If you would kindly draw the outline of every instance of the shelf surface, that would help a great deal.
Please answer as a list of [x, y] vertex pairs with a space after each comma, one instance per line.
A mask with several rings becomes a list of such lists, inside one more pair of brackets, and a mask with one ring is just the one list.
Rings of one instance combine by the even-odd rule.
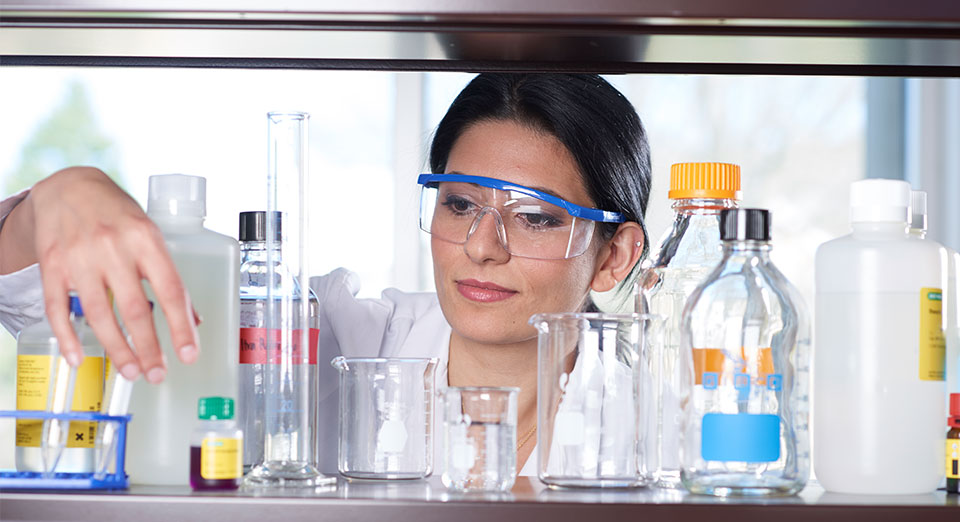
[[338, 68], [412, 70], [536, 70], [626, 72], [900, 75], [907, 76], [960, 76], [960, 2], [936, 0], [879, 3], [845, 0], [796, 2], [677, 0], [613, 0], [449, 1], [435, 0], [334, 2], [329, 0], [233, 0], [63, 0], [5, 1], [0, 1], [0, 63], [10, 65], [155, 66], [270, 68]]
[[634, 520], [721, 520], [808, 521], [893, 520], [960, 521], [960, 496], [939, 491], [928, 495], [904, 496], [839, 495], [826, 492], [813, 482], [797, 496], [767, 499], [733, 498], [726, 499], [691, 495], [677, 491], [653, 489], [621, 490], [597, 490], [549, 489], [535, 479], [520, 478], [511, 492], [499, 495], [461, 494], [447, 492], [437, 477], [423, 481], [340, 481], [337, 487], [313, 491], [195, 493], [184, 487], [159, 487], [133, 486], [129, 491], [75, 493], [3, 491], [0, 495], [4, 520], [134, 520], [145, 522], [156, 520], [230, 520], [234, 522], [249, 520], [337, 520], [401, 520], [470, 522], [495, 520], [499, 522], [543, 520], [559, 521], [612, 520], [630, 517]]

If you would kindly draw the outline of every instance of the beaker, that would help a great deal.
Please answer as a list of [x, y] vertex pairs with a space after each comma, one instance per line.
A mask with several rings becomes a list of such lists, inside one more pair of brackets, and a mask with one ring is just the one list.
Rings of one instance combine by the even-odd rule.
[[429, 476], [433, 469], [433, 443], [432, 438], [436, 359], [402, 358], [345, 358], [341, 356], [333, 359], [330, 364], [340, 372], [339, 395], [340, 399], [338, 469], [346, 477], [368, 479], [417, 479]]
[[244, 479], [245, 485], [256, 487], [314, 487], [335, 484], [336, 479], [319, 474], [315, 454], [317, 391], [310, 378], [316, 362], [318, 340], [309, 327], [309, 307], [302, 304], [302, 289], [308, 289], [309, 252], [307, 238], [309, 230], [309, 173], [307, 165], [307, 127], [309, 115], [301, 112], [272, 112], [268, 115], [268, 138], [267, 215], [280, 214], [283, 220], [282, 230], [276, 230], [279, 220], [269, 219], [265, 223], [266, 271], [264, 392], [263, 412], [243, 412], [262, 415], [264, 423], [264, 450], [262, 461], [254, 466]]
[[442, 451], [442, 482], [449, 489], [461, 491], [508, 491], [515, 481], [517, 470], [516, 455], [517, 397], [520, 390], [514, 387], [449, 387], [440, 391], [442, 419], [443, 446]]
[[635, 314], [563, 313], [534, 315], [529, 321], [539, 331], [538, 342], [538, 477], [549, 486], [600, 487], [634, 487], [646, 485], [650, 479], [644, 456], [644, 436], [647, 420], [645, 400], [650, 396], [648, 368], [646, 361], [647, 346], [652, 342], [662, 323], [658, 316]]

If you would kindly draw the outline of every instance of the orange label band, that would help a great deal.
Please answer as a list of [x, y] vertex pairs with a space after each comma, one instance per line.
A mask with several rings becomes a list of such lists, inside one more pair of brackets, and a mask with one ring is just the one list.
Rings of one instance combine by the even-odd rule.
[[[728, 360], [723, 349], [713, 348], [693, 348], [693, 356], [696, 385], [703, 385], [703, 379], [704, 373], [715, 373], [721, 375], [725, 373], [725, 366]], [[766, 347], [759, 350], [756, 366], [759, 377], [756, 383], [765, 386], [767, 376], [775, 373], [771, 347]], [[732, 360], [728, 361], [730, 366], [726, 368], [727, 372], [740, 373], [746, 373], [751, 361], [747, 357], [745, 349], [741, 346], [740, 353], [740, 364]]]

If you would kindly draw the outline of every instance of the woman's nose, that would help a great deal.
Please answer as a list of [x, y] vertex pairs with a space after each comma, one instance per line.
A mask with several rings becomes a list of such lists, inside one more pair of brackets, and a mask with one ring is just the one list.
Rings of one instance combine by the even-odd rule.
[[479, 263], [490, 262], [506, 262], [511, 257], [506, 249], [506, 236], [501, 217], [495, 209], [488, 207], [481, 210], [470, 229], [464, 247], [465, 254], [473, 261]]

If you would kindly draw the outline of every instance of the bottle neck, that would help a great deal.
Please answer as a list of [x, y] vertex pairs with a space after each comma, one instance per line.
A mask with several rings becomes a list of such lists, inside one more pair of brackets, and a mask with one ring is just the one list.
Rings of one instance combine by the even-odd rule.
[[887, 236], [900, 237], [906, 236], [909, 232], [909, 226], [907, 222], [851, 222], [852, 235], [860, 237], [885, 237]]
[[738, 256], [753, 256], [768, 259], [772, 246], [769, 241], [743, 240], [724, 240], [722, 243], [723, 252], [725, 257]]
[[718, 215], [722, 210], [739, 208], [739, 200], [720, 198], [716, 199], [708, 198], [685, 198], [673, 200], [672, 208], [677, 214], [694, 215]]
[[180, 232], [178, 233], [191, 232], [195, 232], [203, 229], [204, 217], [200, 216], [190, 216], [163, 214], [148, 214], [152, 221], [163, 231]]

